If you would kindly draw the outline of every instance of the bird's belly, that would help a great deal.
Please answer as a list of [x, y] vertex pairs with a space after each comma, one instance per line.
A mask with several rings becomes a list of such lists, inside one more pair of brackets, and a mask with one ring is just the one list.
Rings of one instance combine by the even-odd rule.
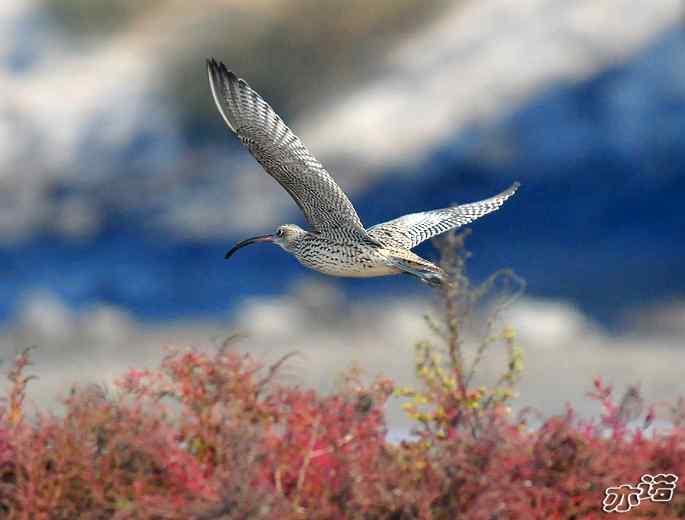
[[329, 275], [343, 277], [351, 277], [360, 278], [386, 276], [401, 273], [398, 269], [381, 264], [376, 265], [355, 267], [345, 265], [333, 266], [328, 266], [316, 268], [316, 270]]
[[322, 255], [315, 258], [297, 258], [304, 266], [322, 273], [333, 276], [346, 277], [374, 277], [398, 274], [400, 271], [396, 268], [387, 265], [383, 256], [376, 254], [372, 254], [361, 257], [339, 257]]

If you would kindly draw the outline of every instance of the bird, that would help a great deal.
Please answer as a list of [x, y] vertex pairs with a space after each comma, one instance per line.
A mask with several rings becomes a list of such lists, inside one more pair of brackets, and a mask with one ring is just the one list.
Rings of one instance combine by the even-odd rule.
[[327, 275], [343, 277], [376, 277], [406, 273], [433, 287], [440, 287], [449, 282], [446, 271], [411, 250], [430, 238], [467, 224], [500, 208], [519, 188], [518, 181], [497, 195], [477, 202], [410, 214], [367, 228], [363, 225], [351, 201], [329, 173], [266, 101], [241, 78], [219, 61], [212, 58], [207, 60], [207, 73], [212, 97], [225, 123], [268, 174], [288, 192], [302, 212], [309, 226], [308, 231], [295, 224], [280, 225], [274, 232], [245, 239], [235, 244], [225, 255], [226, 260], [244, 246], [256, 243], [274, 243], [292, 255], [304, 266]]

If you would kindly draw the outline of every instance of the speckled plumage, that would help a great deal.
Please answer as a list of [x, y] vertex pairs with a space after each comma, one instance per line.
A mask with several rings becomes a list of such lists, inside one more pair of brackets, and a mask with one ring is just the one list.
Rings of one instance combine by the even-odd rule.
[[294, 256], [304, 266], [333, 276], [368, 277], [404, 273], [410, 274], [431, 285], [439, 285], [445, 281], [445, 274], [439, 267], [409, 251], [429, 238], [473, 221], [499, 208], [518, 189], [518, 182], [498, 195], [479, 202], [407, 215], [372, 227], [366, 230], [349, 199], [321, 164], [260, 95], [221, 63], [208, 60], [208, 75], [213, 98], [225, 122], [262, 166], [266, 172], [282, 185], [299, 206], [312, 230], [306, 231], [294, 225], [280, 226], [276, 233], [246, 240], [238, 244], [227, 254], [227, 258], [237, 249], [252, 242], [263, 241], [275, 242]]

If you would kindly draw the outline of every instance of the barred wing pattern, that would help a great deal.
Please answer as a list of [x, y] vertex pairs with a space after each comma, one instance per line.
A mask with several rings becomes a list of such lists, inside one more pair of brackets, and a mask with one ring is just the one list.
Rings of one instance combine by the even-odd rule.
[[352, 204], [348, 198], [321, 164], [275, 112], [268, 103], [243, 80], [239, 78], [223, 64], [212, 59], [207, 61], [209, 82], [214, 100], [225, 122], [270, 176], [280, 183], [296, 202], [315, 231], [330, 232], [343, 228], [369, 239]]
[[412, 249], [424, 241], [445, 232], [472, 222], [479, 218], [500, 208], [504, 202], [512, 196], [520, 186], [517, 181], [508, 189], [499, 194], [487, 199], [472, 203], [441, 209], [410, 214], [398, 218], [372, 227], [367, 231], [371, 237], [386, 244], [408, 249]]

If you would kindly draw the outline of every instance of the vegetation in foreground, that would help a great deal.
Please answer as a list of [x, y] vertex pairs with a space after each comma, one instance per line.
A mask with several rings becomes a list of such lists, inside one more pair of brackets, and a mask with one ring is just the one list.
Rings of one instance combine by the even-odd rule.
[[[276, 376], [282, 362], [268, 368], [253, 357], [223, 347], [212, 352], [173, 350], [157, 370], [129, 370], [111, 390], [98, 387], [73, 388], [65, 402], [66, 412], [59, 416], [26, 410], [24, 395], [30, 380], [28, 351], [19, 354], [9, 372], [9, 384], [0, 409], [0, 518], [19, 519], [401, 519], [589, 519], [603, 517], [602, 507], [631, 508], [622, 518], [685, 518], [685, 495], [678, 488], [668, 496], [657, 480], [640, 488], [642, 500], [622, 483], [636, 485], [644, 474], [685, 476], [685, 417], [683, 400], [657, 410], [669, 412], [669, 429], [647, 433], [656, 408], [644, 406], [635, 388], [616, 401], [610, 388], [597, 378], [589, 397], [600, 401], [604, 413], [593, 423], [579, 419], [570, 408], [564, 416], [538, 419], [540, 427], [526, 427], [526, 413], [515, 418], [508, 407], [522, 370], [522, 354], [511, 329], [501, 325], [498, 310], [507, 303], [500, 299], [491, 308], [492, 319], [480, 327], [482, 341], [469, 350], [463, 338], [478, 302], [504, 280], [517, 281], [511, 273], [498, 273], [480, 287], [471, 288], [463, 274], [463, 235], [450, 235], [442, 247], [443, 266], [451, 272], [456, 284], [444, 291], [444, 319], [428, 321], [444, 344], [417, 344], [416, 369], [421, 385], [413, 390], [383, 378], [367, 381], [354, 369], [345, 374], [340, 390], [330, 396], [279, 383]], [[400, 397], [406, 412], [415, 421], [414, 436], [398, 444], [386, 441], [385, 403]], [[492, 387], [475, 387], [471, 381], [484, 354], [495, 348], [508, 349], [508, 364]], [[612, 496], [604, 493], [610, 486], [617, 490]]]

